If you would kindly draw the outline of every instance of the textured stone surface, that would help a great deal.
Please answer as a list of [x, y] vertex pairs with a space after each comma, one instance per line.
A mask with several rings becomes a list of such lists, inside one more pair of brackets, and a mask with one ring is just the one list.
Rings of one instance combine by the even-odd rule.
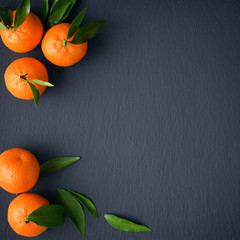
[[[65, 69], [54, 66], [45, 59], [39, 47], [30, 53], [22, 54], [13, 53], [0, 43], [0, 69], [1, 74], [0, 89], [0, 151], [15, 147], [21, 147], [32, 151], [41, 162], [57, 156], [83, 156], [81, 161], [59, 172], [41, 177], [33, 191], [42, 194], [53, 203], [57, 203], [57, 188], [73, 189], [93, 198], [101, 217], [97, 220], [86, 213], [86, 240], [156, 240], [160, 239], [169, 240], [213, 240], [240, 239], [240, 159], [240, 65], [240, 6], [238, 0], [204, 0], [200, 1], [168, 0], [113, 0], [109, 1], [85, 0], [79, 2], [74, 11], [75, 15], [87, 5], [88, 9], [85, 21], [107, 19], [108, 23], [97, 37], [89, 42], [89, 50], [86, 57], [79, 64]], [[5, 69], [13, 60], [26, 56], [34, 57], [43, 62], [48, 69], [51, 81], [56, 86], [46, 91], [35, 108], [33, 101], [22, 101], [11, 96], [6, 90], [3, 78]], [[112, 229], [103, 218], [103, 213], [114, 213], [147, 225], [153, 229], [152, 233], [126, 233]], [[24, 239], [15, 234], [7, 224], [7, 207], [14, 196], [0, 189], [1, 215], [0, 237], [7, 240]], [[35, 239], [55, 240], [80, 239], [80, 235], [70, 221], [66, 220], [65, 225], [57, 229], [51, 229]], [[1, 1], [1, 7], [17, 8], [19, 0]], [[32, 0], [33, 12], [40, 14], [41, 1]]]

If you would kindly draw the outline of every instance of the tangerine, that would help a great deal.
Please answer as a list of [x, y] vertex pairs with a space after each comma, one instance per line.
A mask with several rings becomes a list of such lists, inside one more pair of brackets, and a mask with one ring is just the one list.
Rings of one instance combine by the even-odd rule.
[[[88, 47], [88, 42], [85, 42], [81, 44], [72, 44], [69, 42], [66, 42], [69, 29], [70, 25], [69, 23], [61, 23], [56, 25], [49, 29], [43, 38], [41, 46], [42, 48], [43, 53], [48, 60], [52, 63], [58, 66], [65, 67], [73, 65], [80, 61], [86, 54]], [[73, 37], [68, 40], [70, 41], [74, 38]]]
[[14, 148], [4, 151], [0, 156], [0, 186], [5, 190], [11, 193], [15, 193], [15, 194], [24, 192], [30, 190], [36, 183], [39, 177], [40, 169], [38, 161], [34, 155], [30, 152], [26, 150], [19, 148]]
[[49, 81], [48, 74], [48, 73], [44, 65], [39, 61], [33, 58], [27, 57], [25, 58], [17, 59], [9, 65], [5, 72], [5, 83], [8, 90], [12, 95], [18, 98], [26, 100], [30, 100], [34, 98], [33, 95], [32, 91], [30, 87], [27, 82], [28, 81], [35, 85], [35, 86], [38, 90], [40, 95], [45, 91], [46, 87], [35, 83], [31, 82], [31, 80], [41, 80], [47, 82]]
[[[40, 42], [42, 38], [44, 30], [43, 25], [41, 21], [38, 16], [30, 12], [23, 24], [21, 25], [15, 30], [14, 29], [0, 30], [1, 37], [4, 44], [10, 49], [15, 52], [21, 53], [28, 52], [34, 49]], [[14, 23], [14, 18], [16, 11], [13, 11], [13, 25]]]
[[32, 193], [23, 193], [15, 198], [10, 204], [8, 208], [8, 220], [9, 224], [11, 227], [17, 234], [28, 237], [34, 237], [39, 235], [45, 231], [48, 230], [46, 229], [48, 228], [39, 226], [34, 223], [30, 221], [26, 221], [26, 219], [25, 218], [35, 210], [42, 206], [46, 205], [50, 205], [49, 204], [48, 200], [38, 194]]

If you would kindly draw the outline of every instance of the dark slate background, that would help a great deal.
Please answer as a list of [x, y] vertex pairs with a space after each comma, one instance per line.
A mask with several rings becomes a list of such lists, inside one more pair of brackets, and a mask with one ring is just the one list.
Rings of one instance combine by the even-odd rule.
[[[57, 188], [73, 189], [82, 193], [94, 200], [100, 215], [100, 219], [94, 219], [86, 212], [86, 240], [147, 240], [183, 240], [217, 240], [240, 239], [240, 77], [240, 5], [238, 0], [203, 0], [199, 1], [175, 0], [114, 0], [110, 1], [84, 0], [77, 3], [69, 22], [82, 9], [87, 5], [88, 11], [84, 22], [107, 19], [108, 23], [97, 37], [89, 42], [89, 50], [86, 57], [77, 65], [67, 68], [59, 68], [46, 61], [39, 46], [34, 51], [24, 54], [13, 53], [0, 42], [0, 68], [1, 72], [0, 93], [0, 151], [15, 147], [25, 148], [33, 152], [41, 162], [57, 156], [82, 156], [82, 160], [71, 166], [57, 173], [40, 177], [39, 181], [32, 191], [40, 193], [53, 203], [57, 203]], [[24, 101], [12, 97], [6, 89], [4, 82], [4, 70], [14, 60], [26, 56], [34, 57], [43, 62], [49, 71], [50, 81], [56, 85], [53, 89], [48, 89], [41, 98], [37, 109], [32, 101]], [[103, 218], [103, 213], [113, 213], [147, 225], [154, 230], [150, 233], [126, 233], [111, 228]], [[7, 207], [14, 196], [0, 190], [1, 222], [0, 233], [1, 239], [17, 240], [26, 239], [13, 233], [7, 222]], [[70, 220], [66, 219], [65, 225], [57, 229], [50, 229], [35, 239], [53, 240], [82, 239]], [[1, 7], [17, 8], [19, 0], [1, 1]], [[40, 14], [41, 1], [33, 0], [32, 11]]]

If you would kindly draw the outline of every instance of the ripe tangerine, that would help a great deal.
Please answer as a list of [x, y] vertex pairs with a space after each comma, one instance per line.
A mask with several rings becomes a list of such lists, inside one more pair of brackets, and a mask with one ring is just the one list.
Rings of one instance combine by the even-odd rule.
[[34, 223], [30, 221], [26, 221], [26, 219], [25, 218], [35, 210], [42, 206], [46, 205], [50, 205], [49, 204], [48, 200], [38, 194], [32, 193], [23, 193], [15, 198], [10, 204], [8, 208], [8, 220], [9, 224], [11, 227], [17, 234], [28, 237], [34, 237], [39, 235], [45, 231], [48, 230], [46, 229], [48, 228], [39, 226]]
[[[9, 65], [5, 72], [5, 83], [8, 90], [12, 95], [18, 98], [26, 100], [30, 100], [33, 99], [33, 95], [31, 89], [26, 80], [30, 81], [35, 79], [44, 81], [49, 82], [48, 73], [44, 65], [39, 61], [33, 58], [26, 57], [26, 58], [17, 59]], [[47, 86], [42, 86], [38, 84], [32, 82], [36, 87], [41, 95], [45, 90]]]
[[11, 193], [15, 193], [15, 194], [24, 192], [30, 190], [36, 183], [39, 177], [40, 171], [39, 163], [35, 156], [30, 152], [26, 150], [19, 148], [14, 148], [4, 151], [0, 156], [0, 186], [5, 190]]
[[[21, 53], [28, 52], [34, 49], [40, 42], [42, 38], [44, 30], [43, 25], [41, 21], [38, 16], [30, 12], [28, 16], [21, 26], [19, 26], [16, 30], [10, 29], [4, 30], [0, 30], [1, 37], [4, 44], [10, 49], [15, 52]], [[13, 25], [14, 23], [14, 18], [16, 11], [13, 11]]]
[[[68, 32], [70, 25], [69, 23], [61, 23], [56, 25], [49, 29], [43, 38], [41, 46], [42, 48], [43, 53], [48, 60], [52, 63], [58, 66], [65, 67], [73, 65], [80, 61], [86, 54], [88, 47], [88, 42], [85, 42], [81, 44], [72, 44], [68, 42], [66, 43]], [[73, 37], [69, 39], [70, 42]]]

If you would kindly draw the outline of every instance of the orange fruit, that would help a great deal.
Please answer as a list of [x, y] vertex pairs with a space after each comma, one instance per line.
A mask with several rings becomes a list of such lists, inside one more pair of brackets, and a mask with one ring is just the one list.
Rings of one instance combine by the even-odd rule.
[[[30, 51], [34, 49], [40, 42], [42, 38], [44, 30], [43, 25], [39, 17], [34, 14], [30, 12], [28, 16], [22, 25], [19, 26], [15, 31], [11, 29], [4, 30], [0, 30], [1, 37], [4, 44], [10, 49], [15, 52], [21, 53]], [[16, 11], [13, 11], [13, 20], [14, 22], [14, 18]]]
[[[85, 43], [74, 45], [76, 44], [67, 43], [65, 47], [63, 45], [65, 41], [67, 38], [68, 32], [70, 25], [69, 23], [61, 23], [56, 25], [49, 29], [43, 38], [41, 46], [42, 48], [43, 53], [48, 60], [55, 65], [65, 67], [73, 65], [80, 61], [85, 55], [87, 51], [88, 47], [88, 42], [83, 42]], [[68, 40], [71, 41], [73, 37]]]
[[34, 155], [30, 152], [26, 150], [19, 148], [14, 148], [4, 151], [0, 156], [0, 186], [5, 190], [11, 193], [21, 193], [30, 190], [36, 183], [39, 177], [40, 169], [38, 161]]
[[25, 218], [35, 210], [42, 206], [46, 205], [50, 205], [49, 204], [48, 200], [38, 194], [32, 193], [23, 193], [15, 198], [10, 204], [8, 208], [8, 220], [9, 224], [11, 227], [17, 234], [28, 237], [32, 237], [37, 236], [44, 232], [48, 228], [39, 226], [34, 223], [30, 221], [26, 221]]
[[[33, 99], [33, 95], [30, 87], [26, 81], [21, 78], [21, 76], [26, 76], [24, 77], [28, 80], [35, 80], [35, 79], [44, 81], [49, 82], [48, 73], [44, 65], [36, 59], [27, 57], [28, 58], [24, 58], [18, 59], [11, 63], [8, 67], [5, 72], [5, 83], [8, 90], [12, 95], [18, 98], [22, 99], [29, 100]], [[41, 95], [45, 90], [47, 86], [42, 86], [38, 84], [32, 82], [36, 87]]]

